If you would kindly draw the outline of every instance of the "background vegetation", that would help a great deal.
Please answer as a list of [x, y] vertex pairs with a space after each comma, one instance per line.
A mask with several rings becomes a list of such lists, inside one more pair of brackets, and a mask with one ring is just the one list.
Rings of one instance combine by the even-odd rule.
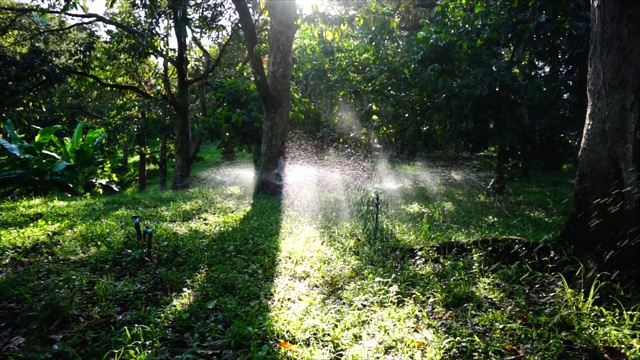
[[[575, 162], [578, 141], [585, 118], [589, 12], [588, 1], [499, 1], [491, 4], [480, 1], [447, 1], [436, 6], [423, 1], [378, 2], [327, 2], [301, 14], [295, 43], [292, 129], [321, 155], [332, 149], [369, 154], [376, 145], [398, 159], [414, 160], [421, 155], [440, 152], [448, 165], [459, 153], [495, 152], [495, 190], [503, 191], [509, 169], [520, 169], [524, 174], [542, 170], [559, 170], [563, 165]], [[201, 140], [216, 142], [230, 160], [236, 150], [247, 150], [259, 156], [261, 108], [244, 54], [242, 37], [238, 35], [232, 7], [222, 1], [190, 5], [187, 23], [176, 22], [167, 11], [141, 4], [141, 13], [134, 13], [129, 2], [114, 2], [102, 16], [73, 2], [59, 11], [39, 11], [4, 0], [2, 18], [3, 91], [2, 115], [30, 142], [38, 131], [32, 128], [59, 125], [71, 132], [80, 121], [90, 128], [104, 128], [107, 134], [105, 153], [116, 175], [127, 172], [129, 153], [147, 154], [144, 161], [162, 163], [161, 174], [173, 158], [193, 164]], [[267, 27], [262, 6], [252, 8], [263, 42]], [[181, 56], [175, 54], [177, 44], [171, 34], [189, 28]], [[185, 121], [191, 125], [187, 139], [172, 137], [182, 133]], [[185, 75], [177, 72], [176, 64], [181, 61], [189, 64]], [[179, 140], [179, 152], [171, 148]], [[256, 50], [265, 57], [266, 48]]]
[[[112, 1], [100, 12], [77, 2], [25, 3], [0, 0], [0, 194], [0, 254], [0, 353], [3, 358], [164, 359], [259, 358], [429, 358], [620, 359], [640, 357], [638, 290], [629, 273], [606, 272], [587, 260], [574, 258], [569, 247], [553, 241], [569, 214], [577, 150], [585, 117], [589, 21], [588, 0], [486, 1], [328, 1], [312, 7], [301, 6], [294, 45], [291, 128], [285, 188], [277, 197], [254, 195], [254, 166], [259, 162], [263, 111], [233, 7], [228, 1], [168, 2]], [[260, 1], [249, 2], [260, 43], [254, 50], [267, 62], [268, 17]], [[186, 171], [192, 189], [166, 193], [171, 174]], [[151, 227], [142, 240], [136, 236], [132, 216]]]

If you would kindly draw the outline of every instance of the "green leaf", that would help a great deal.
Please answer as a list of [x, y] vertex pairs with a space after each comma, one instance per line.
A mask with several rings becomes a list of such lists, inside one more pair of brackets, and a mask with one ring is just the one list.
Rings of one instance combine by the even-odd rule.
[[58, 138], [54, 136], [53, 138], [52, 136], [52, 141], [57, 145], [60, 150], [62, 158], [67, 162], [71, 162], [71, 158], [66, 144], [66, 140], [65, 139], [61, 140]]
[[78, 124], [71, 139], [71, 143], [72, 147], [76, 148], [81, 146], [82, 140], [82, 135], [83, 125], [82, 123], [78, 123]]
[[10, 152], [19, 157], [22, 158], [23, 156], [22, 152], [21, 152], [19, 147], [15, 145], [10, 143], [4, 139], [0, 139], [0, 144], [6, 149]]
[[56, 173], [60, 172], [72, 164], [69, 163], [64, 161], [63, 161], [56, 163], [52, 168], [52, 172]]
[[27, 171], [23, 170], [7, 170], [9, 171], [0, 172], [0, 179], [5, 179], [18, 177], [23, 175], [27, 174]]
[[[97, 129], [90, 132], [91, 136], [87, 135], [87, 139], [84, 141], [91, 143], [92, 143], [92, 145], [93, 149], [97, 149], [104, 140], [106, 137], [106, 133], [104, 129], [100, 128], [101, 129]], [[94, 139], [96, 140], [93, 140], [95, 135], [99, 135]]]
[[15, 132], [13, 124], [9, 119], [5, 124], [5, 128], [9, 136], [14, 144], [22, 143], [23, 142], [17, 133]]
[[41, 149], [42, 148], [48, 144], [51, 138], [55, 133], [56, 132], [62, 128], [61, 126], [57, 125], [49, 127], [41, 129], [40, 129], [34, 140], [34, 146], [36, 146]]
[[59, 160], [61, 160], [62, 159], [60, 155], [57, 154], [47, 150], [42, 150], [42, 153], [53, 157]]

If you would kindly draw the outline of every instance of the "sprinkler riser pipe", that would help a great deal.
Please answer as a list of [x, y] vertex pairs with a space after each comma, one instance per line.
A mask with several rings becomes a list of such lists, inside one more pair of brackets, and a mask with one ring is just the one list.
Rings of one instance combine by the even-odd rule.
[[139, 215], [134, 215], [132, 216], [134, 227], [135, 229], [138, 242], [141, 242], [143, 239], [143, 234], [140, 226], [140, 222]]
[[146, 240], [147, 246], [147, 258], [152, 261], [152, 238], [153, 234], [152, 230], [149, 226], [145, 226], [145, 228], [144, 232]]
[[379, 220], [380, 202], [380, 196], [378, 191], [375, 191], [375, 230], [378, 230], [379, 226]]

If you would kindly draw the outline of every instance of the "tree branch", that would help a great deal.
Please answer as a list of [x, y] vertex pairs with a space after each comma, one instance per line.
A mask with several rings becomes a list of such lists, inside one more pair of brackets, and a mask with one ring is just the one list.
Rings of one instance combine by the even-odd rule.
[[84, 22], [75, 23], [66, 27], [49, 29], [38, 32], [29, 37], [28, 38], [13, 42], [6, 46], [9, 47], [16, 45], [20, 43], [27, 42], [32, 40], [39, 36], [44, 35], [49, 33], [62, 32], [70, 30], [75, 27], [92, 24], [97, 22], [98, 20], [95, 19], [90, 21]]
[[196, 44], [206, 55], [208, 59], [207, 63], [208, 67], [199, 75], [191, 79], [188, 79], [187, 82], [190, 85], [196, 83], [205, 79], [212, 73], [216, 70], [232, 39], [237, 25], [234, 24], [231, 32], [228, 38], [224, 43], [220, 49], [217, 58], [210, 64], [211, 56], [198, 41]]
[[[258, 44], [258, 39], [254, 22], [247, 4], [246, 0], [233, 0], [233, 3], [238, 13], [240, 26], [245, 40], [250, 65], [252, 69], [257, 90], [264, 107], [271, 103], [272, 98], [270, 89], [265, 72], [262, 60], [255, 51], [255, 49]], [[273, 110], [265, 108], [265, 111]]]
[[6, 34], [12, 27], [18, 20], [21, 16], [18, 14], [17, 14], [9, 21], [4, 26], [0, 28], [0, 36], [2, 36]]
[[[135, 39], [143, 38], [144, 34], [136, 29], [111, 19], [99, 14], [93, 13], [82, 14], [59, 11], [60, 10], [51, 10], [38, 7], [9, 7], [1, 6], [0, 11], [5, 11], [24, 14], [37, 13], [43, 13], [67, 16], [72, 18], [89, 19], [93, 19], [93, 22], [100, 22], [114, 27], [123, 31]], [[171, 64], [175, 66], [174, 61], [168, 57], [157, 48], [149, 48], [152, 54], [160, 58], [168, 60]]]
[[105, 120], [105, 117], [85, 109], [82, 107], [75, 107], [76, 110], [85, 115], [97, 119], [101, 120]]
[[[203, 53], [205, 57], [207, 62], [209, 62], [213, 59], [211, 55], [207, 49], [206, 49], [202, 43], [196, 36], [192, 36], [192, 40], [196, 45]], [[195, 33], [194, 29], [190, 26], [188, 26], [189, 30], [193, 33]]]
[[134, 85], [109, 83], [105, 81], [99, 77], [95, 75], [80, 71], [76, 70], [71, 70], [70, 73], [77, 76], [85, 77], [91, 79], [97, 83], [101, 86], [108, 88], [127, 91], [131, 91], [137, 94], [146, 99], [155, 99], [152, 95]]
[[163, 61], [163, 72], [162, 81], [169, 104], [173, 107], [175, 107], [176, 103], [176, 98], [174, 93], [171, 88], [171, 85], [169, 75], [169, 68], [167, 60]]
[[440, 4], [440, 1], [436, 0], [416, 0], [415, 5], [416, 7], [421, 8], [428, 9], [432, 9]]

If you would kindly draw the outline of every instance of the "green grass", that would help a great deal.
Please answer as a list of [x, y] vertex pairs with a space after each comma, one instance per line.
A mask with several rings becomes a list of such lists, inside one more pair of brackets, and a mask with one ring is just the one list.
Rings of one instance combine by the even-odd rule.
[[[511, 183], [508, 195], [490, 198], [470, 180], [452, 179], [432, 188], [418, 184], [398, 194], [383, 193], [380, 228], [374, 226], [371, 198], [356, 198], [364, 210], [350, 219], [337, 219], [331, 206], [314, 219], [290, 210], [287, 199], [255, 197], [245, 188], [230, 186], [204, 187], [182, 192], [137, 191], [101, 198], [34, 198], [0, 202], [0, 359], [207, 359], [220, 358], [363, 359], [483, 359], [506, 358], [537, 359], [590, 359], [618, 349], [631, 359], [640, 358], [640, 314], [636, 290], [608, 274], [594, 272], [554, 247], [538, 249], [530, 243], [548, 243], [560, 229], [569, 209], [570, 186], [565, 175], [553, 177], [537, 177]], [[131, 217], [136, 213], [154, 232], [151, 259], [136, 239]], [[404, 166], [402, 171], [422, 171], [421, 166]]]

